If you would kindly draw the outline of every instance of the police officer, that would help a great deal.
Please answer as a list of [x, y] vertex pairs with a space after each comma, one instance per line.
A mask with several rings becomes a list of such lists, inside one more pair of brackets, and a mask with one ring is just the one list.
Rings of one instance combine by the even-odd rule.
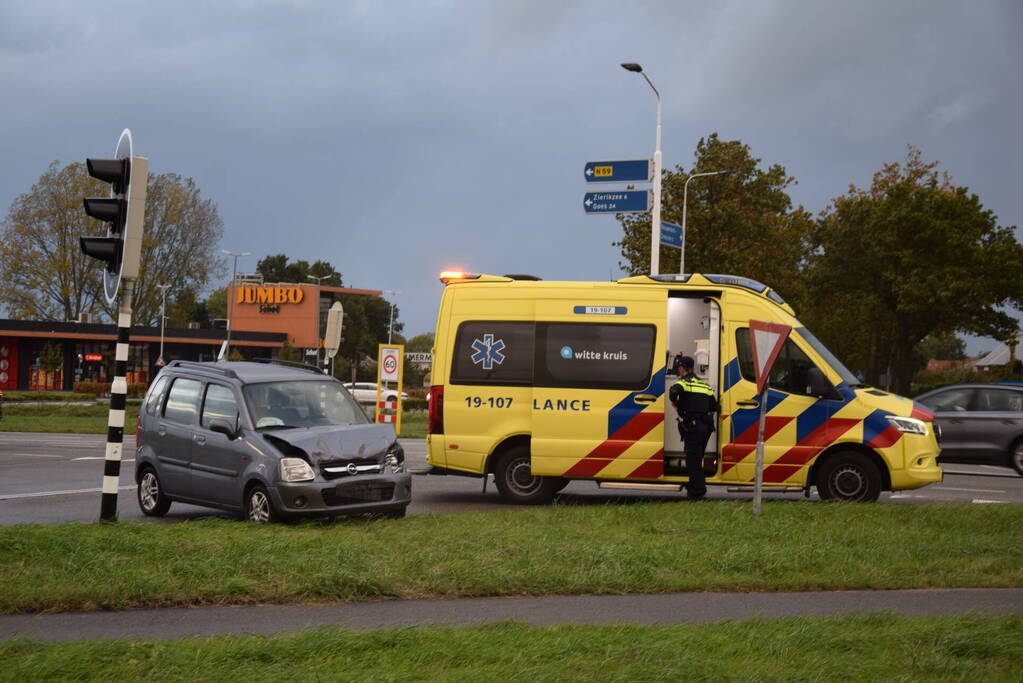
[[703, 458], [708, 440], [714, 429], [714, 420], [712, 415], [718, 408], [713, 391], [707, 382], [697, 377], [693, 372], [694, 358], [687, 356], [676, 357], [676, 365], [679, 371], [680, 379], [670, 388], [669, 399], [676, 408], [678, 415], [678, 428], [683, 441], [688, 479], [687, 490], [689, 500], [701, 500], [706, 494], [705, 474], [703, 468]]

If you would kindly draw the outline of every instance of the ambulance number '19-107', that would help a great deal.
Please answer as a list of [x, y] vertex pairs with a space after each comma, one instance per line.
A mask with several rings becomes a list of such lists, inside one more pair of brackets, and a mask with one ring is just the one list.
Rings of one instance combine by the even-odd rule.
[[467, 407], [476, 408], [484, 407], [497, 408], [510, 408], [513, 400], [512, 397], [493, 397], [465, 396]]

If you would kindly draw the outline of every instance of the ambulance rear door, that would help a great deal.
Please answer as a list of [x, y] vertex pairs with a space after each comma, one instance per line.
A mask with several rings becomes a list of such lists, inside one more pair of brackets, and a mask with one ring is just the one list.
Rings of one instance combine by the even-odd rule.
[[535, 354], [533, 381], [531, 454], [533, 473], [539, 475], [610, 479], [658, 479], [663, 473], [666, 289], [604, 284], [591, 289], [574, 289], [536, 301]]

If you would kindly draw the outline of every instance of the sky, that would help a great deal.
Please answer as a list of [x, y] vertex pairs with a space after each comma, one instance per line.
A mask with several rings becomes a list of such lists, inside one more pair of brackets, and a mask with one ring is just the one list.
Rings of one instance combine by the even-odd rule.
[[[620, 277], [619, 226], [612, 216], [584, 216], [581, 197], [588, 188], [582, 172], [585, 161], [653, 157], [656, 98], [642, 76], [621, 69], [621, 62], [639, 62], [662, 94], [664, 166], [690, 165], [698, 139], [711, 133], [747, 143], [763, 165], [781, 164], [799, 183], [790, 189], [794, 202], [816, 213], [852, 184], [864, 188], [884, 163], [903, 160], [911, 144], [981, 198], [1003, 225], [1023, 226], [1023, 143], [1023, 4], [1020, 0], [932, 1], [762, 0], [593, 2], [533, 0], [322, 1], [104, 2], [0, 0], [0, 210], [29, 189], [51, 162], [110, 156], [122, 128], [132, 129], [136, 153], [150, 158], [150, 171], [191, 177], [218, 208], [226, 230], [219, 248], [253, 253], [237, 263], [240, 272], [252, 272], [258, 259], [272, 254], [333, 263], [349, 287], [392, 291], [408, 336], [433, 330], [442, 287], [436, 276], [451, 267], [496, 274], [529, 273], [551, 280], [603, 280]], [[969, 338], [968, 352], [994, 349], [992, 340]]]

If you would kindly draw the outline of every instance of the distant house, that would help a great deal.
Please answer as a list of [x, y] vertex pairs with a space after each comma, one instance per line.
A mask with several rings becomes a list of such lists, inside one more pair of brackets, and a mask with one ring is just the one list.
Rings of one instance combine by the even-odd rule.
[[975, 365], [977, 359], [968, 358], [960, 360], [945, 360], [931, 359], [927, 362], [926, 371], [933, 373], [940, 372], [957, 367], [971, 367]]
[[1023, 362], [1023, 343], [1015, 344], [1014, 353], [1007, 344], [1002, 344], [994, 350], [976, 361], [975, 365], [981, 369], [986, 369], [992, 366], [1003, 366], [1007, 364], [1012, 360], [1018, 363]]

